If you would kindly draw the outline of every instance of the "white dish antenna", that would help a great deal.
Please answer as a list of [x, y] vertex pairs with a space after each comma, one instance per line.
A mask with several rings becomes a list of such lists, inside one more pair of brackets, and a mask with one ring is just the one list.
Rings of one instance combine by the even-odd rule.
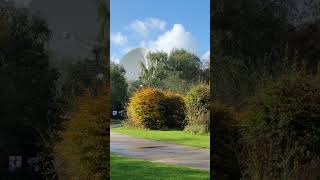
[[132, 81], [138, 80], [141, 73], [141, 63], [143, 63], [148, 69], [148, 62], [146, 57], [149, 51], [148, 49], [142, 48], [137, 48], [130, 51], [121, 59], [119, 64], [123, 66], [126, 71], [126, 76], [127, 80]]

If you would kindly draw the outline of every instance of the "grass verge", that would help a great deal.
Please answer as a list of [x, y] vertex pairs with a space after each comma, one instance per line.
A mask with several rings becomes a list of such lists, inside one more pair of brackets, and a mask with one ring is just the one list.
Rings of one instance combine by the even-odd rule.
[[147, 161], [130, 158], [118, 155], [114, 153], [110, 153], [111, 159], [111, 178], [109, 179], [116, 180], [151, 180], [149, 179], [161, 180], [209, 180], [209, 172], [190, 168], [171, 165], [166, 165], [158, 163], [149, 162]]
[[120, 127], [116, 128], [112, 128], [111, 131], [116, 132], [123, 134], [129, 135], [134, 137], [138, 137], [147, 139], [151, 139], [174, 143], [184, 145], [196, 147], [206, 148], [210, 148], [210, 135], [204, 135], [192, 134], [188, 132], [183, 131], [171, 130], [166, 131], [152, 130], [148, 130], [129, 128], [123, 127]]

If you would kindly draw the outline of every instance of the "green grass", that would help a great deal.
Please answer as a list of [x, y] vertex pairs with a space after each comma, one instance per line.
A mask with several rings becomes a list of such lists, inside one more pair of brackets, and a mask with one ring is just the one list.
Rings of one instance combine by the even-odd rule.
[[111, 131], [120, 133], [136, 137], [140, 137], [141, 138], [158, 140], [168, 142], [196, 147], [209, 148], [210, 148], [210, 135], [201, 135], [193, 134], [183, 131], [179, 131], [173, 130], [168, 131], [148, 130], [129, 128], [121, 127], [117, 127], [119, 128], [112, 128]]
[[209, 180], [209, 172], [200, 170], [193, 169], [186, 167], [181, 167], [170, 165], [166, 165], [158, 163], [154, 163], [142, 160], [135, 159], [133, 158], [129, 158], [117, 155], [118, 154], [111, 153], [111, 162], [110, 160], [111, 168], [111, 178], [109, 179], [116, 180], [152, 180], [150, 179], [159, 180]]

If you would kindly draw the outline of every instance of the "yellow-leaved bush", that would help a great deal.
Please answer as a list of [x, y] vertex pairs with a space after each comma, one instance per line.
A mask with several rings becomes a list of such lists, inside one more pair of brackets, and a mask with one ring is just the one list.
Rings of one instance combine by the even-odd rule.
[[106, 94], [99, 96], [85, 95], [77, 99], [76, 109], [67, 115], [68, 120], [64, 122], [64, 128], [60, 133], [61, 140], [54, 146], [55, 156], [55, 167], [58, 173], [59, 179], [69, 179], [67, 180], [76, 179], [108, 179], [109, 175], [109, 157], [107, 151], [109, 147], [109, 96]]
[[183, 99], [180, 95], [167, 91], [162, 91], [158, 89], [154, 88], [145, 88], [137, 91], [132, 96], [128, 105], [128, 116], [130, 123], [136, 127], [144, 128], [149, 129], [183, 129], [185, 125], [185, 105]]

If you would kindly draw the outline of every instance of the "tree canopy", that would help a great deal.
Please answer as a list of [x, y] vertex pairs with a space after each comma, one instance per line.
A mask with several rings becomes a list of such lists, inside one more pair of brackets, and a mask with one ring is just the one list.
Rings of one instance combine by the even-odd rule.
[[194, 83], [202, 79], [205, 75], [206, 70], [201, 69], [201, 61], [197, 56], [182, 49], [173, 49], [170, 54], [163, 52], [151, 52], [147, 55], [148, 63], [147, 67], [142, 64], [142, 70], [141, 74], [140, 79], [143, 85], [165, 89], [169, 89], [177, 92], [181, 92], [185, 93], [192, 83]]
[[121, 66], [117, 64], [111, 64], [110, 69], [110, 73], [111, 81], [110, 79], [111, 91], [111, 109], [114, 110], [122, 110], [128, 97], [128, 83], [126, 82], [125, 75], [125, 69]]

